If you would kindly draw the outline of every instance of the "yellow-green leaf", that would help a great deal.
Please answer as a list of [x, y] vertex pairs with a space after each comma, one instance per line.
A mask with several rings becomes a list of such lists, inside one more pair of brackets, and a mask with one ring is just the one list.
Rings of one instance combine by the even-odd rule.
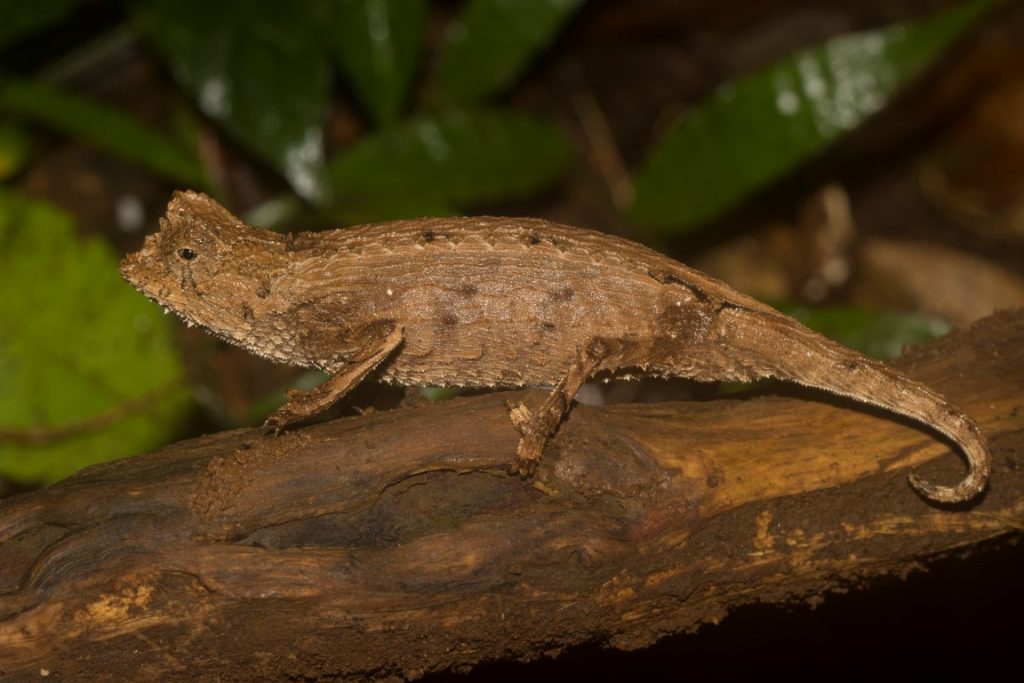
[[170, 441], [190, 411], [191, 400], [184, 386], [182, 367], [162, 311], [120, 279], [114, 254], [104, 242], [95, 238], [80, 240], [75, 234], [70, 217], [45, 203], [24, 199], [6, 190], [0, 192], [0, 380], [0, 475], [14, 480], [47, 482], [57, 480], [87, 465], [146, 451]]

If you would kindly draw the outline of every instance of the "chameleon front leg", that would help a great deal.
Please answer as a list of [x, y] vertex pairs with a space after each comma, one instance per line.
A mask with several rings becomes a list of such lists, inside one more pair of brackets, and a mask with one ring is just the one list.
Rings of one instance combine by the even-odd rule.
[[571, 402], [583, 383], [620, 351], [623, 342], [602, 338], [594, 338], [578, 349], [576, 355], [567, 371], [535, 413], [522, 402], [509, 402], [509, 416], [521, 436], [511, 472], [523, 475], [531, 475], [535, 470], [545, 446], [570, 408]]
[[287, 392], [288, 402], [268, 417], [263, 426], [266, 431], [276, 434], [287, 426], [318, 414], [335, 403], [348, 393], [389, 356], [403, 341], [403, 333], [400, 327], [392, 326], [386, 335], [372, 334], [365, 339], [363, 344], [344, 365], [323, 383], [311, 390], [307, 391], [292, 389]]

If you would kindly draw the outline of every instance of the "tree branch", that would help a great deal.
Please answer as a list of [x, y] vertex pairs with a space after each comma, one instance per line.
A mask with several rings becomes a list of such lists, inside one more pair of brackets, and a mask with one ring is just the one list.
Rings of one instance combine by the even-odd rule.
[[[923, 427], [817, 393], [785, 389], [786, 396], [602, 407], [575, 406], [550, 446], [535, 480], [507, 475], [518, 435], [507, 417], [508, 394], [490, 394], [328, 422], [270, 438], [254, 430], [237, 430], [183, 442], [149, 455], [92, 467], [50, 488], [0, 502], [0, 678], [37, 680], [41, 668], [71, 679], [106, 675], [163, 679], [408, 676], [500, 658], [531, 659], [588, 640], [633, 649], [716, 620], [740, 604], [814, 597], [873, 575], [905, 572], [922, 559], [1020, 529], [1024, 512], [1024, 311], [1001, 314], [911, 353], [895, 364], [935, 388], [976, 419], [991, 442], [995, 460], [991, 488], [977, 505], [939, 510], [915, 496], [904, 479], [912, 466], [937, 481], [954, 482], [964, 471], [960, 458]], [[539, 403], [542, 392], [524, 392], [527, 402]]]

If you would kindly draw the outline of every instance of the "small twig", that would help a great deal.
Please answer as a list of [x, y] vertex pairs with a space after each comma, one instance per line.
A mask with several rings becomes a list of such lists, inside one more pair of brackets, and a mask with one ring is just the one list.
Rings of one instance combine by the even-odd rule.
[[570, 101], [576, 114], [593, 155], [597, 169], [609, 187], [610, 195], [617, 210], [622, 212], [631, 204], [634, 194], [634, 188], [631, 177], [623, 161], [607, 118], [589, 88], [584, 86], [576, 68], [566, 68], [563, 73], [572, 83]]

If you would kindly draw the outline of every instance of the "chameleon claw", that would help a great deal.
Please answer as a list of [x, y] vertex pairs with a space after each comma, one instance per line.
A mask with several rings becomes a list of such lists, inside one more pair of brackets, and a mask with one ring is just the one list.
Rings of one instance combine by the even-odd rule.
[[529, 425], [533, 417], [533, 415], [529, 408], [522, 401], [507, 401], [506, 406], [509, 412], [509, 417], [514, 425], [521, 435], [525, 436]]
[[298, 421], [302, 418], [289, 411], [286, 404], [267, 417], [262, 426], [262, 429], [266, 435], [278, 436], [286, 428], [291, 424]]
[[537, 461], [523, 460], [516, 458], [510, 468], [510, 474], [517, 476], [523, 479], [531, 479], [536, 475], [538, 467]]
[[512, 464], [512, 472], [526, 478], [531, 477], [536, 474], [546, 440], [541, 440], [537, 438], [536, 434], [524, 433], [517, 447], [517, 452]]
[[532, 425], [534, 416], [531, 410], [521, 401], [507, 401], [506, 405], [510, 419], [516, 429], [520, 434], [520, 440], [517, 447], [517, 453], [509, 469], [510, 474], [527, 478], [531, 477], [536, 473], [541, 453], [543, 449], [543, 442], [538, 443]]
[[538, 459], [524, 458], [517, 455], [510, 466], [510, 474], [519, 476], [523, 478], [529, 478], [536, 474], [538, 463]]
[[261, 427], [261, 428], [265, 435], [272, 436], [278, 436], [283, 426], [281, 422], [275, 419], [273, 415], [265, 420]]

